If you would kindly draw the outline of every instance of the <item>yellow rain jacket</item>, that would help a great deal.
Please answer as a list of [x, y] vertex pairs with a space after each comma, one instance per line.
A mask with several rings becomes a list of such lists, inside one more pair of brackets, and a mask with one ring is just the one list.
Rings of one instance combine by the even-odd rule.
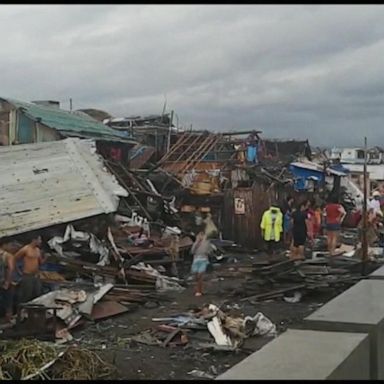
[[[281, 235], [283, 231], [283, 215], [281, 211], [278, 207], [270, 206], [272, 207], [268, 210], [264, 212], [260, 226], [263, 231], [264, 229], [264, 240], [267, 241], [273, 240], [277, 242], [280, 241]], [[274, 231], [274, 239], [271, 239], [272, 231], [272, 214], [271, 210], [273, 209], [277, 211], [277, 215], [275, 220]]]

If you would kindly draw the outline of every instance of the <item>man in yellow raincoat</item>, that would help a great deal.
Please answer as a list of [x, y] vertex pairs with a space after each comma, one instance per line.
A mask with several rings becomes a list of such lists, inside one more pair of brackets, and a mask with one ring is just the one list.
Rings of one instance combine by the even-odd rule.
[[267, 246], [267, 252], [269, 256], [273, 256], [278, 247], [280, 242], [283, 229], [283, 215], [280, 209], [275, 204], [271, 204], [270, 208], [264, 212], [260, 225], [262, 233], [262, 236]]

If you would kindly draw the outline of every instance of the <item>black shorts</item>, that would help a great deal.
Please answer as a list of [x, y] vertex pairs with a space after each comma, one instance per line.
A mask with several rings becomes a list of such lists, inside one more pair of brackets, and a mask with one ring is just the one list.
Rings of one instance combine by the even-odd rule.
[[293, 236], [293, 243], [294, 247], [304, 246], [307, 238], [306, 233], [295, 233], [294, 231]]
[[19, 293], [19, 303], [26, 303], [40, 296], [42, 291], [42, 286], [41, 281], [38, 275], [32, 274], [23, 274], [22, 278], [20, 282]]

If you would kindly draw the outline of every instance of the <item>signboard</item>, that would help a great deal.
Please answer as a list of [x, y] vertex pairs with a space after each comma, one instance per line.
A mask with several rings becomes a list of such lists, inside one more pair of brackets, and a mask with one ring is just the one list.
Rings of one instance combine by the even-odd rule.
[[245, 214], [245, 202], [243, 198], [234, 198], [235, 214]]

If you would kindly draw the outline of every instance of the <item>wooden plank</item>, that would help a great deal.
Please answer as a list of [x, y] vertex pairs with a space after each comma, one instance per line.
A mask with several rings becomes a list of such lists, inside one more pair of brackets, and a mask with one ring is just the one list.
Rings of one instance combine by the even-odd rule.
[[281, 289], [273, 291], [267, 292], [252, 296], [244, 298], [240, 300], [242, 302], [250, 300], [255, 300], [264, 298], [275, 295], [282, 294], [288, 292], [302, 289], [306, 287], [306, 285], [304, 284], [299, 284], [301, 285], [297, 285]]

